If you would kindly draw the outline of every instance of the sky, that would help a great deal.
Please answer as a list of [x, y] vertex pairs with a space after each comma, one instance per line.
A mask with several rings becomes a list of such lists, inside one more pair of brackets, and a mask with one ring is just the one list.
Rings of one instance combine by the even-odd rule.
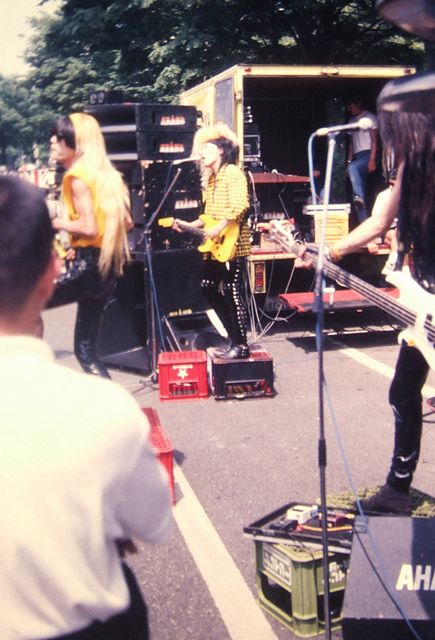
[[42, 11], [49, 13], [53, 12], [59, 4], [59, 0], [49, 0], [42, 8], [38, 7], [40, 0], [0, 0], [0, 74], [6, 75], [17, 74], [25, 74], [27, 69], [22, 57], [26, 44], [32, 32], [30, 27], [27, 23], [27, 19], [31, 17], [36, 17]]

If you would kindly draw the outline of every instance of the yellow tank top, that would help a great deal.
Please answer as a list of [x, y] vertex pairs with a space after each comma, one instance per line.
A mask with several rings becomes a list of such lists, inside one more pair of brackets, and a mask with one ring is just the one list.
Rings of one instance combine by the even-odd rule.
[[97, 195], [97, 183], [95, 174], [79, 159], [64, 175], [62, 185], [62, 194], [66, 209], [70, 220], [76, 220], [80, 217], [74, 208], [73, 197], [71, 186], [72, 179], [77, 178], [83, 181], [87, 186], [91, 193], [95, 216], [98, 229], [97, 235], [93, 237], [84, 237], [70, 233], [70, 243], [72, 247], [86, 247], [90, 246], [99, 248], [101, 247], [105, 228], [105, 212], [100, 208]]

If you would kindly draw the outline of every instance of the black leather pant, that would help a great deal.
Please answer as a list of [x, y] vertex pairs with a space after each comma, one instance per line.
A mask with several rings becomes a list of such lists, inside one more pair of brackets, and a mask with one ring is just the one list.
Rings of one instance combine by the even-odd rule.
[[402, 344], [397, 361], [395, 373], [389, 392], [389, 400], [393, 410], [395, 426], [394, 450], [389, 473], [386, 482], [395, 489], [402, 492], [408, 492], [410, 487], [419, 457], [422, 431], [422, 388], [428, 376], [429, 367], [424, 357], [416, 348]]
[[228, 334], [230, 342], [234, 345], [247, 345], [247, 316], [245, 304], [246, 257], [239, 257], [225, 263], [210, 259], [204, 260], [203, 277], [201, 283], [201, 287], [203, 295], [217, 314]]
[[86, 372], [110, 378], [109, 372], [105, 366], [99, 359], [97, 353], [97, 338], [104, 310], [115, 287], [115, 280], [112, 276], [105, 280], [102, 279], [98, 268], [99, 249], [91, 247], [77, 249], [75, 258], [68, 263], [67, 271], [59, 277], [54, 294], [47, 307], [51, 308], [74, 302], [78, 303], [74, 335], [74, 353], [83, 370]]

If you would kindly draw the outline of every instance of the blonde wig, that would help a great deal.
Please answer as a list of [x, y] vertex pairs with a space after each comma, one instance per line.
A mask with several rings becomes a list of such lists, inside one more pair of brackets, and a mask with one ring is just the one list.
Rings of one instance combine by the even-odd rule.
[[98, 203], [105, 215], [105, 226], [99, 262], [99, 268], [102, 276], [106, 277], [111, 270], [118, 276], [122, 274], [124, 265], [130, 256], [127, 238], [126, 224], [130, 217], [130, 199], [128, 190], [121, 175], [112, 164], [107, 154], [105, 143], [100, 127], [96, 119], [89, 114], [81, 113], [73, 113], [69, 117], [73, 125], [75, 136], [75, 147], [81, 162], [88, 166], [96, 178], [97, 189], [96, 193]]

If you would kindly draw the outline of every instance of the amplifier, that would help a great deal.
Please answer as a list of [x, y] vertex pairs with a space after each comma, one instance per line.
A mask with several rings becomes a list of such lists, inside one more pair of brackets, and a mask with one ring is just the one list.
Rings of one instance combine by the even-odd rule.
[[266, 351], [256, 347], [251, 347], [250, 358], [230, 360], [218, 357], [214, 349], [208, 349], [208, 371], [210, 387], [216, 400], [270, 397], [274, 396], [273, 381], [273, 359]]
[[170, 160], [188, 157], [191, 153], [193, 137], [197, 127], [197, 111], [195, 107], [179, 105], [132, 103], [134, 104], [125, 104], [90, 105], [85, 108], [85, 112], [95, 117], [99, 123], [105, 140], [109, 157], [114, 163], [129, 162], [140, 160]]
[[411, 640], [418, 637], [422, 640], [433, 640], [435, 624], [435, 551], [434, 547], [435, 525], [433, 518], [378, 516], [367, 518], [367, 526], [361, 517], [356, 518], [347, 585], [344, 599], [342, 621], [343, 640], [384, 640], [389, 637], [398, 640]]
[[140, 131], [185, 131], [192, 132], [196, 131], [198, 114], [196, 108], [192, 106], [161, 104], [131, 103], [123, 103], [119, 104], [93, 105], [85, 107], [85, 112], [95, 117], [103, 130], [123, 132]]
[[115, 162], [145, 160], [173, 160], [187, 157], [191, 154], [193, 142], [193, 132], [179, 131], [144, 131], [134, 130], [134, 124], [132, 131], [123, 131], [115, 130], [111, 127], [101, 127], [106, 145], [108, 155], [111, 160]]

